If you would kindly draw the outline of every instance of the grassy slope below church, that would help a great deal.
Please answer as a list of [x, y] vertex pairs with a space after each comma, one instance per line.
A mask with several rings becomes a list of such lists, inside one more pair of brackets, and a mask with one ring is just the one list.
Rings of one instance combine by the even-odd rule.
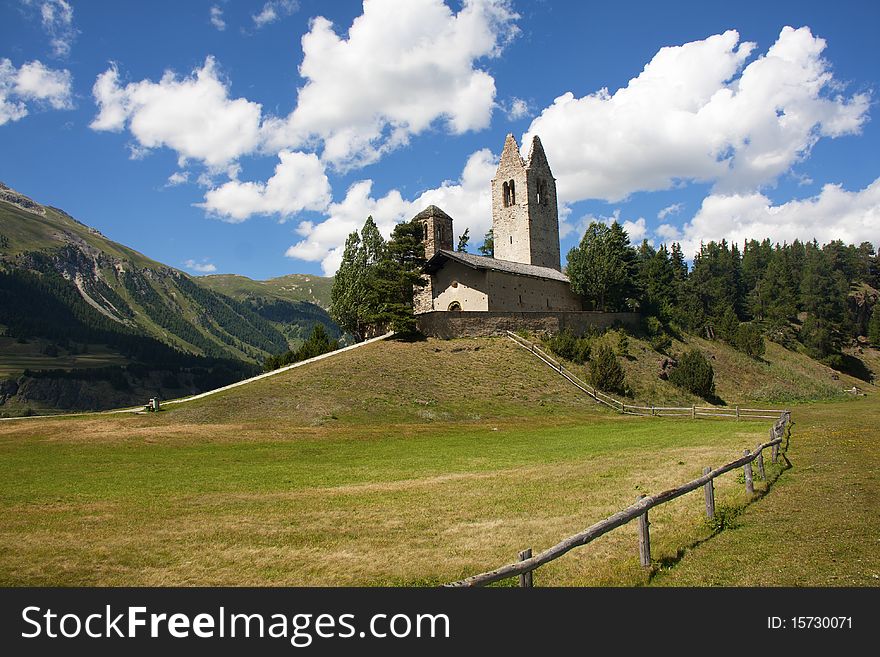
[[[766, 437], [768, 423], [621, 417], [598, 407], [535, 358], [506, 339], [377, 343], [155, 415], [26, 420], [0, 424], [0, 583], [13, 584], [436, 584], [509, 562], [524, 546], [542, 549], [631, 503], [640, 492], [657, 492], [698, 475], [704, 465], [724, 463]], [[628, 525], [538, 571], [536, 584], [642, 584], [648, 580], [637, 561], [635, 526]], [[701, 521], [702, 499], [691, 494], [651, 514], [654, 558], [675, 563], [681, 548], [700, 542], [713, 532]], [[831, 420], [877, 412], [876, 389], [867, 385], [870, 397], [809, 407], [814, 416], [829, 408]], [[850, 550], [868, 527], [813, 538], [794, 515], [787, 527], [810, 538], [818, 549]], [[740, 509], [745, 501], [735, 472], [718, 480], [718, 508]], [[797, 426], [791, 456], [796, 469], [814, 467], [811, 452], [800, 448]], [[717, 362], [719, 384], [733, 376], [726, 353]], [[836, 514], [833, 504], [814, 513]], [[797, 505], [812, 504], [808, 494]]]

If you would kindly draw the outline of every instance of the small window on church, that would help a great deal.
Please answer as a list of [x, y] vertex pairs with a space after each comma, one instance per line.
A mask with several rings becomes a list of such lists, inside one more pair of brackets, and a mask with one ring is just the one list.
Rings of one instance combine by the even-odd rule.
[[547, 196], [547, 188], [545, 180], [539, 180], [537, 184], [537, 203], [540, 205], [546, 205], [548, 201]]
[[454, 301], [450, 303], [448, 307], [448, 311], [461, 311], [462, 309], [460, 304], [458, 301]]
[[515, 183], [512, 179], [510, 182], [509, 180], [510, 201], [510, 205], [516, 205], [515, 188]]
[[508, 182], [504, 182], [502, 186], [503, 197], [502, 201], [503, 203], [503, 207], [509, 207], [511, 204], [511, 193], [510, 186]]
[[457, 288], [459, 284], [457, 280], [453, 280], [450, 287]]
[[423, 239], [426, 240], [429, 238], [429, 225], [427, 222], [424, 224], [424, 228]]
[[510, 241], [511, 246], [513, 241], [512, 238], [512, 234], [509, 238], [510, 240]]

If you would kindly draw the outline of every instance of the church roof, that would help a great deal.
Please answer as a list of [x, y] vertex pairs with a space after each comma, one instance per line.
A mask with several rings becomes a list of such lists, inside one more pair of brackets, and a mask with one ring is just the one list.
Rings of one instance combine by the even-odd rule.
[[457, 252], [445, 250], [440, 250], [426, 263], [425, 268], [426, 273], [433, 273], [442, 267], [445, 262], [450, 260], [459, 262], [474, 269], [485, 270], [491, 270], [543, 279], [569, 282], [568, 278], [559, 271], [551, 268], [503, 260], [461, 252]]

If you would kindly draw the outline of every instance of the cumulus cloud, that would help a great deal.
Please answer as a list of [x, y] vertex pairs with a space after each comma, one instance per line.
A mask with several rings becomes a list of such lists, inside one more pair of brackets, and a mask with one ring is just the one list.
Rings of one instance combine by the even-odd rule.
[[121, 131], [127, 127], [141, 149], [151, 149], [164, 146], [174, 149], [183, 161], [190, 159], [198, 160], [213, 168], [220, 168], [244, 154], [254, 151], [260, 143], [261, 106], [244, 98], [230, 99], [228, 83], [221, 79], [214, 58], [209, 56], [203, 66], [182, 79], [172, 71], [166, 71], [159, 83], [148, 80], [121, 85], [117, 67], [113, 65], [97, 77], [92, 92], [100, 111], [89, 126], [96, 131]]
[[73, 107], [71, 86], [72, 76], [68, 70], [59, 70], [48, 68], [39, 61], [33, 61], [23, 64], [20, 68], [16, 68], [9, 59], [2, 58], [0, 62], [0, 125], [24, 118], [28, 113], [29, 104], [50, 107], [54, 109], [69, 109]]
[[507, 108], [506, 113], [509, 120], [514, 121], [523, 118], [529, 114], [530, 110], [528, 103], [522, 99], [514, 97]]
[[54, 57], [60, 58], [67, 57], [76, 38], [78, 33], [73, 21], [74, 17], [73, 8], [67, 0], [22, 0], [23, 4], [38, 11], [43, 29], [49, 37]]
[[355, 19], [346, 35], [337, 34], [331, 21], [317, 16], [302, 39], [304, 57], [299, 72], [306, 82], [298, 91], [297, 106], [287, 119], [273, 121], [269, 145], [273, 147], [323, 146], [322, 159], [342, 169], [369, 164], [441, 120], [453, 135], [489, 126], [495, 99], [495, 80], [485, 71], [476, 67], [477, 60], [498, 56], [506, 43], [517, 33], [516, 14], [506, 0], [466, 0], [458, 13], [454, 13], [440, 0], [365, 0], [363, 14]]
[[209, 19], [212, 25], [219, 31], [224, 31], [226, 28], [226, 24], [223, 18], [223, 9], [217, 5], [210, 6], [210, 12]]
[[360, 229], [368, 215], [373, 217], [383, 235], [388, 238], [395, 224], [410, 218], [430, 204], [437, 205], [453, 217], [455, 234], [462, 234], [467, 227], [474, 239], [480, 240], [491, 225], [491, 195], [489, 181], [494, 175], [497, 161], [487, 148], [473, 153], [468, 159], [458, 181], [445, 181], [437, 188], [426, 190], [411, 200], [404, 199], [398, 190], [393, 189], [380, 198], [372, 197], [372, 180], [363, 180], [351, 185], [342, 201], [331, 204], [325, 213], [326, 218], [317, 224], [309, 221], [300, 223], [296, 231], [304, 238], [286, 251], [288, 257], [321, 263], [325, 275], [333, 275], [340, 264], [345, 238], [352, 232]]
[[263, 6], [261, 10], [257, 13], [252, 15], [252, 20], [255, 28], [258, 29], [274, 22], [285, 16], [289, 16], [298, 10], [299, 4], [294, 0], [268, 0]]
[[200, 262], [193, 259], [187, 259], [184, 264], [186, 268], [201, 274], [213, 273], [217, 270], [216, 266], [208, 261], [208, 259], [204, 259]]
[[836, 184], [826, 184], [818, 195], [775, 205], [763, 194], [756, 192], [741, 194], [714, 194], [705, 198], [695, 217], [678, 231], [670, 227], [662, 227], [667, 238], [681, 241], [685, 254], [690, 256], [699, 251], [700, 242], [724, 239], [741, 244], [746, 239], [770, 239], [774, 242], [817, 239], [821, 244], [840, 239], [847, 243], [859, 244], [863, 241], [877, 242], [880, 223], [880, 177], [863, 189], [858, 191], [849, 191]]
[[668, 216], [673, 215], [677, 215], [682, 209], [684, 205], [683, 203], [674, 203], [660, 210], [657, 215], [657, 218], [662, 221]]
[[189, 180], [189, 172], [185, 171], [179, 171], [175, 172], [169, 176], [166, 183], [166, 187], [172, 187], [181, 185], [187, 183]]
[[683, 181], [711, 181], [718, 192], [739, 192], [770, 184], [808, 154], [818, 139], [858, 133], [866, 119], [870, 100], [867, 94], [843, 95], [822, 53], [826, 44], [807, 28], [785, 27], [766, 54], [745, 65], [757, 45], [739, 41], [739, 34], [733, 30], [679, 46], [661, 48], [638, 76], [611, 95], [606, 88], [578, 99], [571, 91], [557, 98], [532, 123], [523, 140], [538, 133], [551, 156], [561, 201], [569, 202], [590, 198], [618, 201], [635, 192], [667, 189]]
[[327, 208], [331, 198], [330, 186], [322, 164], [315, 154], [282, 150], [278, 155], [280, 161], [267, 183], [231, 180], [218, 187], [210, 189], [205, 195], [204, 203], [198, 205], [209, 213], [231, 223], [239, 223], [254, 215], [279, 215], [283, 219], [305, 210], [321, 211]]

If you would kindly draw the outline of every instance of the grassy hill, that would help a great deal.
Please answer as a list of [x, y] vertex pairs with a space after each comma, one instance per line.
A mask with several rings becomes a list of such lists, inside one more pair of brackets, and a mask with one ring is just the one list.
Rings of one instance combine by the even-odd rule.
[[[631, 503], [639, 494], [657, 492], [698, 475], [704, 466], [724, 463], [766, 438], [769, 422], [641, 418], [616, 415], [593, 403], [534, 357], [504, 338], [373, 344], [157, 414], [25, 420], [0, 425], [0, 584], [135, 585], [210, 584], [434, 585], [509, 562], [524, 547], [542, 549]], [[626, 526], [538, 571], [536, 585], [639, 585], [651, 578], [638, 564], [634, 526]], [[716, 530], [702, 520], [702, 497], [690, 494], [652, 513], [652, 552], [662, 570], [690, 556], [687, 548], [711, 538]], [[877, 416], [876, 389], [868, 383], [869, 397], [810, 406], [802, 413], [828, 417], [825, 433], [847, 441], [835, 424], [846, 418]], [[749, 507], [735, 472], [718, 479], [717, 507], [744, 519], [768, 501], [792, 473], [767, 465], [770, 477], [781, 477], [768, 497]], [[866, 532], [878, 531], [876, 515], [849, 531], [815, 537], [790, 513], [786, 529], [817, 549], [850, 550]], [[830, 454], [814, 448], [799, 434], [802, 410], [795, 406], [795, 433], [789, 455], [795, 470], [818, 467]], [[718, 346], [718, 386], [736, 380], [736, 358]], [[801, 372], [769, 353], [767, 368], [779, 382], [785, 371]], [[811, 506], [810, 490], [785, 499], [784, 508]], [[824, 375], [793, 355], [794, 363], [819, 383]], [[864, 444], [866, 468], [876, 461], [877, 447]], [[814, 505], [813, 515], [839, 511]], [[775, 545], [777, 554], [788, 553], [788, 545]]]

